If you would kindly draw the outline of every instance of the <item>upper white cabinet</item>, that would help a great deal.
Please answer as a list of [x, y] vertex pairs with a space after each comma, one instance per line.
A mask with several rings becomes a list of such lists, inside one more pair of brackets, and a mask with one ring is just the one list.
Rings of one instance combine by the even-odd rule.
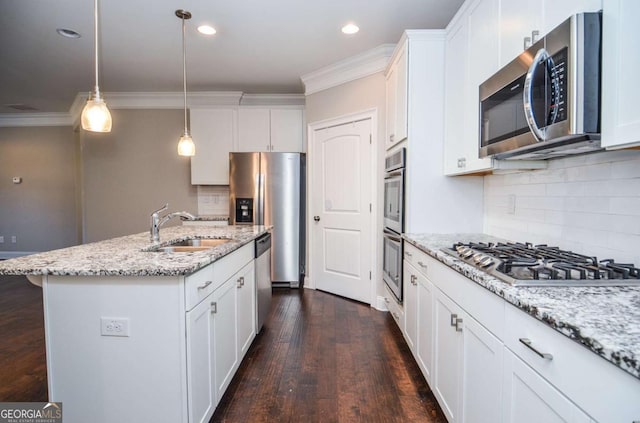
[[445, 74], [445, 127], [444, 174], [450, 175], [481, 172], [492, 169], [492, 160], [488, 158], [479, 159], [478, 129], [479, 125], [479, 85], [498, 69], [499, 52], [496, 48], [499, 44], [499, 8], [498, 0], [476, 0], [468, 4], [455, 19], [454, 23], [448, 29], [446, 45]]
[[241, 107], [238, 112], [238, 147], [236, 151], [245, 152], [304, 152], [304, 114], [302, 108], [259, 108]]
[[406, 41], [399, 52], [395, 57], [388, 71], [386, 79], [386, 108], [387, 112], [386, 129], [386, 139], [385, 144], [388, 149], [407, 138], [407, 127], [408, 123], [407, 114], [408, 89], [407, 80], [408, 63], [407, 46]]
[[502, 0], [500, 4], [500, 66], [508, 63], [539, 38], [553, 29], [575, 13], [599, 11], [602, 7], [602, 0], [565, 0], [561, 1], [553, 0]]
[[608, 148], [618, 148], [631, 147], [640, 145], [640, 108], [637, 104], [640, 97], [640, 85], [637, 81], [637, 77], [640, 73], [640, 55], [637, 51], [640, 40], [640, 27], [637, 20], [640, 15], [640, 2], [636, 0], [604, 0], [603, 17], [603, 56], [602, 79], [602, 146]]
[[190, 116], [191, 130], [196, 148], [196, 155], [191, 158], [191, 183], [195, 185], [229, 185], [229, 152], [234, 150], [235, 116], [235, 109], [190, 109]]

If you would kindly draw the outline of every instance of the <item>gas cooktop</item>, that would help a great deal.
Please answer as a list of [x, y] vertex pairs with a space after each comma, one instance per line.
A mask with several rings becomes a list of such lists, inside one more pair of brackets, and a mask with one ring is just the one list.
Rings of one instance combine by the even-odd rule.
[[443, 251], [514, 286], [625, 286], [640, 285], [640, 269], [632, 264], [617, 263], [611, 259], [599, 260], [595, 257], [580, 254], [545, 245], [534, 245], [530, 243], [466, 243], [458, 242], [451, 247], [443, 249]]

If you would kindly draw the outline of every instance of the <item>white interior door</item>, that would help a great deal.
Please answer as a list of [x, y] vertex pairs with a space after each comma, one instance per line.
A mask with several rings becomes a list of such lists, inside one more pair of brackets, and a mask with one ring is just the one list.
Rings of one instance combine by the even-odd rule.
[[371, 253], [372, 249], [371, 216], [371, 146], [370, 142], [372, 122], [370, 118], [350, 123], [314, 130], [312, 144], [311, 206], [312, 266], [312, 277], [315, 281], [315, 288], [371, 304]]

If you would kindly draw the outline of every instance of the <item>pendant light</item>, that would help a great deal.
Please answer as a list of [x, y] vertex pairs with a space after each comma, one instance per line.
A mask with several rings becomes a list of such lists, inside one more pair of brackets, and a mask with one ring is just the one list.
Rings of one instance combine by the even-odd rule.
[[186, 65], [185, 29], [185, 21], [192, 17], [191, 13], [185, 10], [180, 9], [175, 11], [176, 16], [182, 20], [182, 39], [183, 61], [183, 81], [184, 103], [184, 134], [180, 137], [177, 149], [180, 156], [195, 156], [195, 146], [189, 131], [187, 124], [187, 98]]
[[112, 127], [112, 120], [110, 112], [99, 91], [98, 76], [98, 55], [99, 49], [98, 28], [99, 14], [98, 0], [94, 0], [94, 36], [95, 58], [95, 86], [88, 99], [81, 116], [81, 124], [83, 129], [94, 132], [110, 132]]

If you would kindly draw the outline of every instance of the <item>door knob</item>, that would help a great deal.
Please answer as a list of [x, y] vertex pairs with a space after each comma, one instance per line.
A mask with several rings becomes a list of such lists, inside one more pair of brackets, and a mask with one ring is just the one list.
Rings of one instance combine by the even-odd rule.
[[320, 221], [320, 217], [318, 216], [314, 216], [314, 220], [315, 222], [319, 222]]

